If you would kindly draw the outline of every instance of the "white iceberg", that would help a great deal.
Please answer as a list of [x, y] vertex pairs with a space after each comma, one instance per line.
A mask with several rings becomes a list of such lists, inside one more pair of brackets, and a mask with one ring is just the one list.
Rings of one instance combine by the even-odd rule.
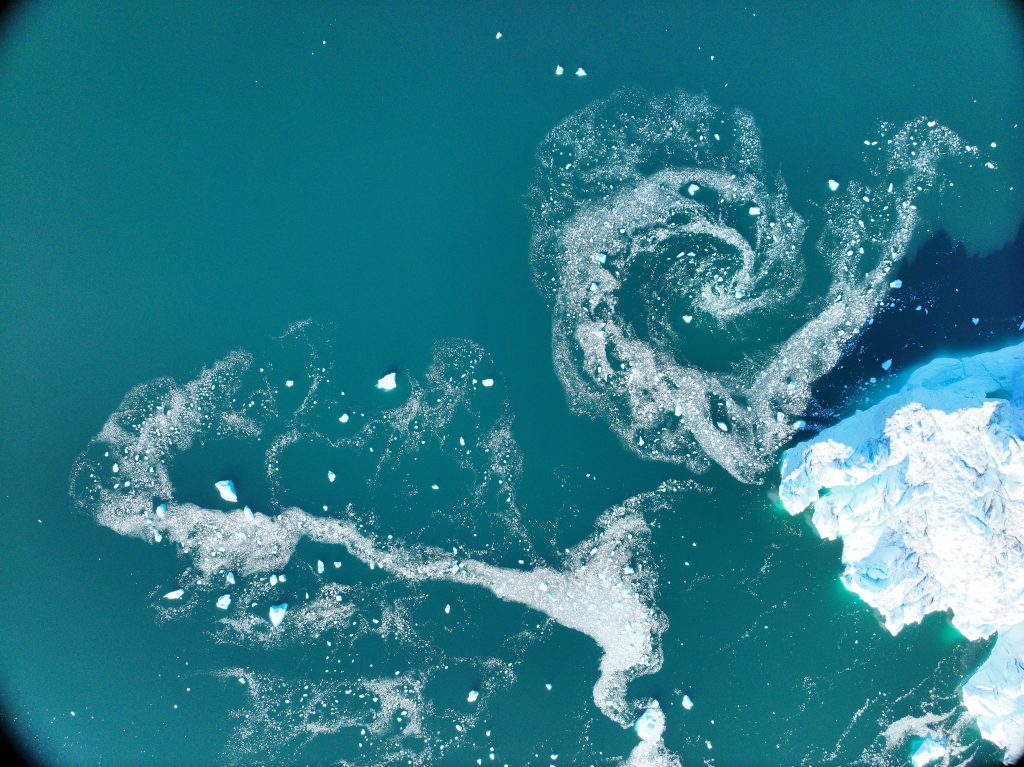
[[467, 703], [473, 703], [477, 701], [479, 697], [479, 692], [476, 690], [470, 690], [467, 696]]
[[779, 500], [794, 515], [814, 504], [813, 522], [822, 538], [843, 540], [844, 585], [881, 612], [887, 629], [894, 634], [932, 612], [951, 611], [953, 625], [972, 641], [999, 634], [991, 655], [965, 684], [962, 698], [984, 737], [1003, 748], [1008, 762], [1024, 754], [1024, 343], [960, 359], [937, 359], [914, 372], [900, 391], [784, 453]]
[[215, 483], [215, 487], [220, 495], [222, 499], [230, 503], [236, 503], [238, 499], [235, 487], [232, 480], [222, 480]]
[[692, 700], [688, 695], [684, 694], [682, 698], [682, 704], [685, 710], [690, 710], [693, 708], [694, 704]]
[[166, 593], [163, 598], [169, 600], [180, 600], [184, 594], [184, 589], [178, 589], [173, 591]]
[[653, 701], [639, 718], [635, 725], [635, 731], [640, 739], [649, 742], [654, 742], [661, 739], [665, 729], [665, 716], [657, 701]]
[[269, 609], [269, 617], [271, 624], [275, 627], [279, 626], [283, 621], [288, 608], [288, 603], [282, 603], [280, 604], [271, 606]]
[[838, 190], [840, 185], [839, 182], [833, 179], [828, 179], [828, 185], [829, 189], [834, 192]]
[[390, 391], [395, 389], [397, 385], [395, 372], [391, 372], [379, 379], [376, 384], [376, 388], [386, 391]]
[[929, 735], [924, 738], [912, 752], [911, 757], [913, 767], [922, 767], [947, 755], [947, 749], [944, 742], [936, 739]]
[[232, 602], [230, 594], [225, 594], [217, 599], [216, 603], [216, 607], [223, 610], [227, 610]]

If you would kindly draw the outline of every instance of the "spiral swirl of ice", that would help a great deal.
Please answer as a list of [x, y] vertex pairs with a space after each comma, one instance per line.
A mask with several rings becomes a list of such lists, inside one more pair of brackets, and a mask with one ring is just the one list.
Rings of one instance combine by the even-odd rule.
[[[914, 198], [935, 183], [940, 158], [966, 151], [954, 133], [922, 118], [895, 130], [885, 125], [869, 148], [875, 155], [869, 184], [850, 182], [824, 206], [825, 225], [813, 255], [804, 253], [805, 220], [791, 208], [783, 179], [766, 175], [758, 129], [747, 111], [718, 109], [704, 97], [677, 92], [660, 97], [624, 90], [569, 117], [550, 132], [538, 150], [539, 168], [531, 194], [534, 231], [531, 256], [538, 286], [553, 303], [553, 361], [575, 412], [606, 419], [628, 447], [645, 458], [680, 463], [700, 472], [713, 460], [742, 481], [756, 481], [772, 463], [776, 450], [797, 430], [814, 382], [836, 364], [844, 347], [870, 318], [887, 289], [888, 275], [904, 254], [918, 218]], [[807, 264], [827, 272], [830, 285], [825, 296], [802, 295]], [[726, 359], [735, 342], [764, 350], [758, 358]]]

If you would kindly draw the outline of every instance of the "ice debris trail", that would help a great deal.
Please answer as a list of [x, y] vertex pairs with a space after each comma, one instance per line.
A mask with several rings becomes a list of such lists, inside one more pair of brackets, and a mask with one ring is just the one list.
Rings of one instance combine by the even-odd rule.
[[[266, 510], [243, 508], [221, 510], [177, 499], [170, 472], [177, 456], [206, 441], [230, 436], [267, 447], [265, 461], [274, 500], [282, 496], [281, 465], [288, 448], [303, 440], [316, 443], [324, 439], [312, 426], [319, 422], [308, 406], [323, 408], [328, 397], [325, 369], [314, 363], [316, 375], [295, 416], [282, 418], [281, 405], [248, 352], [234, 352], [183, 385], [164, 379], [141, 385], [130, 392], [77, 462], [71, 478], [71, 495], [81, 509], [118, 534], [176, 545], [192, 563], [180, 578], [184, 588], [178, 596], [207, 591], [210, 605], [223, 593], [225, 582], [258, 578], [265, 596], [267, 580], [277, 583], [301, 540], [340, 546], [359, 561], [405, 582], [445, 581], [485, 589], [500, 599], [525, 605], [594, 640], [603, 651], [593, 699], [599, 710], [623, 727], [631, 727], [651, 701], [627, 701], [626, 687], [633, 678], [659, 670], [662, 662], [661, 637], [667, 623], [655, 604], [656, 578], [648, 556], [650, 532], [643, 514], [666, 502], [663, 491], [638, 496], [605, 512], [598, 520], [595, 534], [567, 552], [557, 567], [534, 561], [519, 568], [494, 565], [460, 547], [445, 548], [381, 533], [375, 526], [382, 511], [349, 505], [343, 512], [322, 514], [275, 502]], [[467, 423], [452, 401], [485, 379], [486, 398], [493, 398], [494, 379], [473, 378], [473, 366], [484, 365], [476, 347], [449, 343], [431, 369], [431, 386], [412, 382], [410, 400], [368, 422], [354, 438], [329, 442], [329, 447], [369, 447], [379, 473], [388, 462], [400, 461], [404, 451], [423, 447], [438, 424]], [[218, 603], [231, 613], [220, 619], [222, 637], [249, 636], [257, 645], [278, 646], [291, 631], [315, 631], [332, 622], [344, 626], [354, 610], [341, 593], [324, 591], [306, 604], [252, 604], [248, 597]], [[474, 433], [489, 461], [511, 454], [506, 419], [499, 417], [496, 430]], [[472, 476], [499, 477], [503, 503], [513, 501], [515, 472], [493, 466], [473, 467]], [[658, 736], [644, 744], [645, 751], [667, 754]], [[459, 456], [471, 452], [459, 438]], [[510, 516], [509, 505], [502, 505], [501, 515]]]
[[[832, 279], [826, 296], [810, 296], [803, 293], [805, 220], [790, 206], [784, 182], [765, 173], [759, 130], [749, 112], [717, 108], [704, 97], [678, 92], [656, 97], [639, 91], [622, 91], [565, 119], [549, 133], [537, 151], [539, 167], [531, 193], [533, 232], [531, 258], [538, 287], [553, 304], [553, 360], [574, 412], [606, 420], [631, 450], [645, 458], [684, 464], [698, 472], [714, 460], [741, 481], [757, 481], [774, 463], [776, 450], [798, 429], [815, 381], [836, 365], [846, 344], [859, 333], [887, 292], [893, 270], [905, 254], [919, 216], [914, 201], [936, 183], [941, 158], [977, 152], [949, 130], [923, 118], [897, 128], [883, 124], [876, 141], [868, 141], [869, 181], [851, 181], [826, 201], [824, 227], [810, 260]], [[725, 354], [736, 341], [764, 350], [758, 358], [702, 360], [708, 345]]]
[[824, 539], [843, 539], [844, 585], [882, 613], [887, 629], [894, 634], [932, 612], [951, 611], [953, 625], [970, 640], [998, 635], [990, 656], [963, 685], [962, 700], [985, 738], [1005, 749], [1007, 764], [1024, 755], [1024, 343], [959, 359], [937, 359], [915, 371], [901, 390], [784, 453], [780, 491], [781, 504], [793, 515], [813, 505], [813, 524]]

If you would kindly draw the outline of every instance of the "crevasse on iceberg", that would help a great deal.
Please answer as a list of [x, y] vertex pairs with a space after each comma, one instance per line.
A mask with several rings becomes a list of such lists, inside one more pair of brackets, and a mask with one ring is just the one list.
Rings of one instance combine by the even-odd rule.
[[916, 371], [901, 390], [785, 453], [779, 495], [786, 510], [795, 515], [814, 504], [813, 522], [822, 538], [843, 540], [844, 584], [880, 612], [893, 635], [930, 612], [951, 610], [953, 624], [970, 640], [999, 634], [991, 655], [965, 684], [962, 697], [984, 737], [1004, 748], [1008, 763], [1024, 754], [1024, 343], [960, 359], [937, 359]]

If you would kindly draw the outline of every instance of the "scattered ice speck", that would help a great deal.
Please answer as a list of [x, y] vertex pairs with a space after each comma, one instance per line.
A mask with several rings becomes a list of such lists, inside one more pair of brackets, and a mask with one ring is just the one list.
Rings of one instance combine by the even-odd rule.
[[828, 179], [828, 188], [834, 192], [838, 190], [840, 185], [839, 182], [833, 179]]
[[491, 378], [486, 378], [481, 381], [482, 386], [486, 387], [488, 388], [493, 386], [494, 382], [495, 381]]
[[184, 589], [179, 589], [166, 593], [162, 598], [169, 600], [179, 600], [183, 597], [184, 593]]
[[282, 603], [280, 604], [271, 606], [269, 610], [269, 617], [271, 624], [275, 627], [279, 626], [283, 620], [288, 608], [288, 603]]
[[477, 701], [479, 697], [479, 692], [476, 690], [470, 690], [467, 696], [467, 703], [473, 703]]
[[884, 371], [888, 371], [892, 365], [892, 359], [887, 359], [881, 363], [881, 367]]
[[230, 503], [236, 503], [238, 499], [235, 487], [232, 480], [222, 480], [215, 483], [215, 487], [220, 495], [222, 499]]
[[583, 67], [579, 67], [574, 74], [578, 77], [586, 77], [587, 73]]
[[555, 71], [555, 75], [558, 76], [562, 76], [564, 72], [564, 68], [560, 65], [556, 65]]
[[330, 483], [334, 483], [336, 479], [336, 473], [330, 470], [327, 473], [327, 478]]
[[397, 385], [396, 380], [396, 374], [392, 372], [379, 379], [376, 384], [377, 388], [385, 391], [389, 391], [395, 389]]
[[231, 603], [232, 599], [229, 594], [224, 594], [217, 599], [216, 603], [216, 607], [223, 610], [227, 610]]
[[898, 289], [902, 287], [902, 280], [897, 279], [890, 282], [890, 288], [894, 289]]
[[980, 318], [976, 317], [972, 317], [971, 320], [972, 324], [976, 326], [980, 323]]

